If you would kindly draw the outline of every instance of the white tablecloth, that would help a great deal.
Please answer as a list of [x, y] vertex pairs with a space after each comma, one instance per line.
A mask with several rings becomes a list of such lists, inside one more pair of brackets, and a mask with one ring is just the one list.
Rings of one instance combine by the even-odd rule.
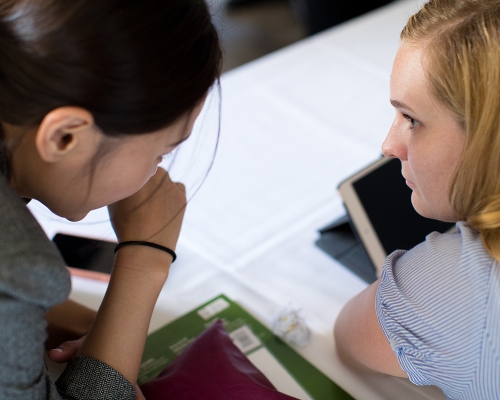
[[[189, 203], [178, 248], [179, 258], [159, 299], [150, 330], [155, 329], [222, 292], [241, 304], [267, 324], [276, 310], [290, 303], [301, 310], [313, 332], [311, 343], [298, 351], [357, 399], [439, 399], [444, 397], [437, 388], [418, 388], [406, 380], [378, 375], [358, 375], [341, 365], [335, 353], [331, 330], [336, 317], [347, 300], [366, 287], [365, 283], [316, 247], [317, 230], [345, 213], [335, 187], [341, 180], [379, 157], [381, 144], [395, 114], [389, 103], [389, 80], [391, 65], [399, 43], [399, 32], [407, 19], [418, 7], [418, 1], [403, 0], [293, 45], [227, 73], [222, 79], [222, 112], [219, 150], [212, 169], [205, 183]], [[107, 239], [114, 239], [105, 210], [98, 210], [81, 224], [71, 224], [53, 217], [38, 203], [29, 206], [49, 236], [62, 232]], [[71, 297], [97, 308], [107, 287], [105, 283], [74, 277]], [[216, 129], [217, 107], [213, 100], [197, 124], [197, 131]], [[195, 147], [197, 140], [195, 136], [190, 146]]]

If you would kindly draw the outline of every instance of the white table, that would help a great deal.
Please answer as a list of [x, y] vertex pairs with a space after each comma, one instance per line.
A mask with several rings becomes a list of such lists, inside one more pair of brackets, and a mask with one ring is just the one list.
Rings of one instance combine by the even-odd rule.
[[[349, 299], [364, 288], [366, 284], [315, 246], [318, 229], [344, 213], [336, 187], [341, 180], [380, 156], [380, 146], [391, 123], [394, 112], [389, 104], [389, 78], [392, 62], [399, 43], [399, 32], [407, 19], [418, 8], [418, 0], [402, 0], [229, 72], [222, 79], [222, 118], [219, 151], [207, 180], [189, 204], [178, 248], [179, 258], [159, 299], [150, 330], [158, 327], [223, 292], [268, 324], [275, 310], [290, 303], [301, 310], [313, 332], [311, 343], [298, 351], [357, 399], [444, 399], [437, 388], [419, 388], [403, 379], [373, 375], [359, 375], [342, 366], [335, 353], [331, 329], [340, 310]], [[50, 237], [59, 232], [108, 239], [114, 238], [104, 210], [99, 210], [80, 224], [71, 224], [52, 217], [41, 205], [33, 204], [31, 208]], [[107, 284], [74, 277], [71, 298], [98, 308]], [[196, 128], [214, 133], [218, 107], [208, 107]], [[186, 154], [201, 143], [199, 139], [186, 142]], [[203, 170], [204, 163], [200, 161], [197, 167]]]

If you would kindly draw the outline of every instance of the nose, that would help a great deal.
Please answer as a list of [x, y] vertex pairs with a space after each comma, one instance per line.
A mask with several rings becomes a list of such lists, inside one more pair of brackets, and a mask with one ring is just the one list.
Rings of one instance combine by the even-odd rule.
[[398, 127], [396, 121], [394, 121], [382, 145], [382, 152], [386, 157], [393, 158], [397, 158], [401, 160], [406, 160], [407, 156], [407, 147], [405, 139], [405, 135]]

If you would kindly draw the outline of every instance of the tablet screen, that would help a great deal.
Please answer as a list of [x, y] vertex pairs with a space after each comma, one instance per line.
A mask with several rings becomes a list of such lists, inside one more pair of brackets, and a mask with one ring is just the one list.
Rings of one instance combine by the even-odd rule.
[[414, 209], [411, 202], [412, 191], [406, 184], [401, 172], [401, 162], [397, 159], [392, 159], [351, 183], [386, 253], [389, 254], [398, 248], [407, 250], [425, 240], [426, 235], [434, 231], [445, 232], [455, 225], [422, 217]]

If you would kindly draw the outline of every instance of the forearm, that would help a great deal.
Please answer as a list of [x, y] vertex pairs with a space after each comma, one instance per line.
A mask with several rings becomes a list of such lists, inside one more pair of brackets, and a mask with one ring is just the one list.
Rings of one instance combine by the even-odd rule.
[[132, 383], [136, 381], [152, 313], [160, 292], [168, 276], [169, 267], [172, 260], [170, 255], [159, 250], [141, 246], [131, 246], [118, 250], [108, 289], [95, 320], [79, 353], [102, 361], [118, 371]]

